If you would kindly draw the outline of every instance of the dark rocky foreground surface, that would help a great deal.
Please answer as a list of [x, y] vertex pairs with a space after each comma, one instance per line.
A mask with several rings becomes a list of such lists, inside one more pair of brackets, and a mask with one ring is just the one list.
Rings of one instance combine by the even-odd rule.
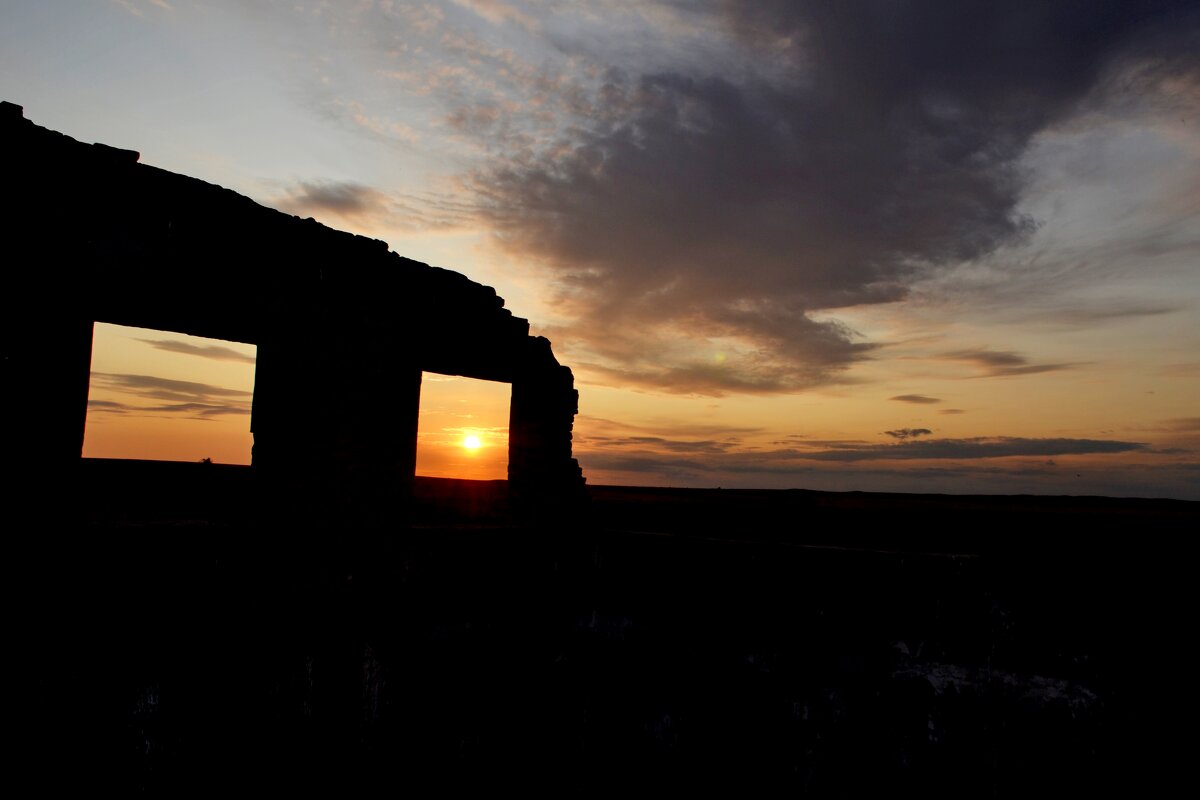
[[504, 526], [503, 484], [419, 480], [412, 529], [387, 533], [276, 525], [252, 513], [253, 475], [246, 469], [191, 465], [85, 462], [80, 498], [8, 529], [9, 644], [12, 760], [44, 789], [65, 785], [141, 790], [385, 791], [392, 793], [511, 787], [552, 792], [770, 788], [814, 795], [1018, 796], [1145, 788], [1189, 769], [1193, 758], [1195, 582], [1191, 551], [1200, 511], [1194, 503], [1093, 498], [962, 497], [594, 488], [587, 519], [537, 530]]

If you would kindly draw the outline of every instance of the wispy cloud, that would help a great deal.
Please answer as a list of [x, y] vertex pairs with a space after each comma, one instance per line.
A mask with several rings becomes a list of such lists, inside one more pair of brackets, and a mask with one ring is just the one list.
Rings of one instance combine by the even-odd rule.
[[599, 454], [623, 458], [690, 458], [695, 469], [709, 470], [747, 468], [754, 461], [761, 465], [811, 461], [832, 462], [953, 460], [1008, 459], [1015, 457], [1032, 457], [1044, 459], [1054, 456], [1152, 452], [1145, 443], [1106, 439], [1068, 438], [1036, 438], [1005, 436], [930, 439], [933, 431], [927, 428], [900, 428], [884, 432], [894, 443], [817, 439], [794, 433], [774, 442], [763, 442], [757, 437], [734, 434], [712, 436], [725, 431], [711, 428], [708, 436], [692, 436], [686, 428], [678, 429], [673, 434], [641, 435], [616, 422], [584, 419], [583, 434], [576, 438], [580, 457], [590, 462]]
[[207, 419], [228, 415], [245, 415], [250, 413], [252, 392], [202, 383], [169, 379], [149, 375], [91, 372], [91, 388], [123, 398], [119, 400], [89, 399], [89, 412], [96, 413], [125, 415], [129, 414], [183, 416], [195, 419]]
[[901, 441], [922, 436], [932, 435], [932, 430], [924, 428], [902, 428], [898, 429], [886, 431], [883, 434]]
[[996, 351], [983, 348], [944, 352], [937, 357], [946, 360], [971, 364], [978, 369], [977, 377], [1007, 377], [1045, 373], [1072, 368], [1079, 365], [1070, 363], [1031, 364], [1026, 357], [1012, 351]]
[[186, 342], [175, 340], [164, 340], [138, 339], [158, 350], [197, 356], [211, 359], [255, 364], [255, 357], [229, 347], [214, 345], [194, 345]]
[[890, 397], [889, 400], [913, 404], [933, 404], [941, 402], [940, 399], [924, 395], [916, 394], [906, 394]]
[[123, 9], [134, 16], [141, 17], [145, 16], [145, 11], [152, 7], [162, 11], [169, 12], [174, 10], [173, 6], [164, 0], [144, 0], [142, 3], [137, 0], [112, 0], [113, 4]]
[[1114, 300], [1105, 302], [1065, 307], [1059, 306], [1026, 308], [1015, 312], [1011, 315], [1013, 319], [1035, 323], [1042, 323], [1054, 327], [1082, 327], [1117, 321], [1166, 315], [1178, 312], [1186, 307], [1182, 304], [1154, 303], [1143, 301]]
[[514, 4], [503, 2], [499, 0], [453, 0], [454, 3], [469, 9], [490, 22], [496, 24], [514, 23], [531, 31], [537, 31], [540, 26], [537, 19], [523, 11]]
[[695, 422], [683, 422], [673, 419], [663, 419], [644, 424], [628, 423], [594, 416], [580, 415], [576, 422], [577, 427], [605, 434], [627, 436], [634, 433], [641, 433], [676, 438], [738, 438], [763, 431], [763, 427]]
[[182, 414], [204, 418], [231, 414], [236, 415], [247, 415], [251, 413], [251, 409], [244, 405], [218, 405], [194, 402], [184, 403], [162, 404], [155, 406], [141, 407], [137, 410], [153, 413]]
[[[667, 485], [679, 482], [736, 485], [845, 489], [860, 486], [863, 480], [892, 491], [963, 491], [982, 482], [994, 491], [1001, 487], [1012, 491], [1045, 492], [1051, 480], [1058, 491], [1121, 494], [1131, 492], [1141, 494], [1167, 480], [1177, 496], [1195, 496], [1193, 477], [1198, 465], [1180, 462], [1141, 443], [1112, 440], [1004, 437], [979, 437], [962, 439], [910, 440], [889, 444], [831, 441], [816, 449], [795, 447], [767, 450], [721, 446], [708, 442], [657, 442], [642, 440], [615, 440], [592, 442], [576, 452], [585, 469], [593, 476], [626, 476], [618, 479]], [[1125, 457], [1124, 469], [1108, 473], [1094, 459], [1108, 459]], [[1148, 463], [1128, 463], [1129, 455], [1158, 460], [1170, 475]], [[1055, 458], [1072, 458], [1069, 472]], [[1087, 482], [1071, 483], [1086, 471]], [[1138, 479], [1140, 473], [1157, 473], [1144, 480]]]
[[448, 231], [470, 224], [472, 211], [468, 205], [449, 194], [430, 192], [421, 195], [388, 193], [358, 183], [341, 181], [301, 181], [283, 189], [279, 194], [266, 200], [268, 204], [283, 211], [300, 216], [310, 216], [333, 223], [379, 231]]
[[87, 404], [89, 411], [94, 411], [110, 413], [125, 413], [136, 408], [120, 402], [95, 399], [89, 399]]
[[387, 198], [383, 193], [370, 187], [350, 182], [301, 182], [289, 189], [288, 196], [281, 205], [283, 211], [324, 211], [345, 217], [353, 217], [384, 212], [387, 207]]
[[981, 459], [1020, 456], [1055, 456], [1071, 454], [1100, 454], [1121, 453], [1145, 449], [1145, 443], [1104, 440], [1055, 438], [988, 437], [908, 441], [896, 444], [881, 444], [804, 453], [801, 458], [826, 461], [961, 459]]

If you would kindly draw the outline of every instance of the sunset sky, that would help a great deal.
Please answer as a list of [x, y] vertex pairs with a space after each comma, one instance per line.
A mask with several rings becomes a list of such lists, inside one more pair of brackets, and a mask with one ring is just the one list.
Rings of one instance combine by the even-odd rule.
[[[581, 398], [574, 448], [590, 483], [972, 493], [1038, 493], [1200, 498], [1200, 2], [639, 2], [350, 2], [183, 0], [7, 0], [0, 9], [0, 98], [24, 106], [27, 119], [77, 138], [140, 151], [142, 162], [233, 188], [265, 205], [387, 241], [393, 250], [493, 286], [574, 371]], [[247, 461], [254, 347], [158, 332], [97, 327], [87, 455]], [[422, 397], [422, 470], [467, 475], [502, 449], [508, 388], [426, 375]], [[65, 191], [60, 215], [82, 214]], [[477, 434], [485, 446], [469, 453], [460, 442]]]

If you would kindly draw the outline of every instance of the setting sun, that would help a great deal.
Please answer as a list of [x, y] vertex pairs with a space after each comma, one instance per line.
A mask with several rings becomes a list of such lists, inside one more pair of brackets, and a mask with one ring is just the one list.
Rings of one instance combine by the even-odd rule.
[[468, 450], [474, 451], [479, 449], [482, 445], [481, 440], [476, 435], [467, 435], [463, 441], [463, 447]]

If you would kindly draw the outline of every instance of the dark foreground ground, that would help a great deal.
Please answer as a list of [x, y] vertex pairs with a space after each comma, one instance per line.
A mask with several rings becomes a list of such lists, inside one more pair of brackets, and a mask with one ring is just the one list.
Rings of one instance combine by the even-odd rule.
[[91, 462], [66, 533], [28, 523], [8, 533], [10, 703], [10, 759], [46, 790], [62, 785], [179, 792], [183, 789], [419, 793], [511, 787], [553, 793], [765, 789], [820, 795], [1020, 796], [1139, 789], [1194, 771], [1196, 602], [1192, 544], [1200, 519], [1198, 503], [1093, 498], [972, 497], [591, 488], [592, 506], [578, 521], [538, 530], [504, 525], [503, 485], [421, 480], [412, 529], [368, 536], [323, 529], [280, 529], [245, 513], [254, 495], [253, 475], [237, 468]]

